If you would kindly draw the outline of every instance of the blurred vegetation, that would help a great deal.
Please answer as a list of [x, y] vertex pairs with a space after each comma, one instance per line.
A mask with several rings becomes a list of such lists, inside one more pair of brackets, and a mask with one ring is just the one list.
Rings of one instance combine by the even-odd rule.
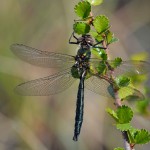
[[[72, 141], [72, 137], [74, 128], [74, 120], [77, 86], [76, 84], [66, 91], [55, 96], [47, 97], [23, 97], [16, 95], [13, 91], [14, 87], [19, 83], [28, 80], [46, 76], [57, 71], [33, 66], [21, 61], [12, 54], [9, 47], [14, 43], [21, 43], [40, 49], [56, 52], [66, 53], [75, 55], [77, 47], [68, 45], [68, 40], [72, 30], [72, 26], [75, 15], [73, 9], [78, 0], [73, 1], [57, 0], [58, 1], [46, 0], [42, 1], [38, 0], [34, 1], [33, 0], [19, 1], [20, 0], [9, 1], [1, 0], [0, 11], [0, 80], [0, 149], [3, 150], [15, 150], [19, 149], [24, 150], [46, 150], [50, 149], [57, 150], [72, 150], [76, 149], [81, 150], [99, 149], [104, 150], [108, 150], [113, 149], [114, 145], [123, 144], [120, 133], [117, 136], [112, 124], [112, 120], [106, 115], [105, 111], [106, 105], [111, 105], [110, 101], [91, 92], [86, 91], [85, 102], [85, 117], [79, 142], [75, 143]], [[144, 52], [149, 54], [150, 48], [150, 16], [148, 15], [150, 12], [150, 0], [145, 0], [142, 4], [140, 0], [117, 0], [111, 1], [105, 0], [103, 4], [97, 7], [93, 10], [95, 14], [105, 14], [111, 19], [112, 29], [120, 41], [110, 47], [111, 49], [110, 54], [112, 58], [118, 56], [126, 60], [130, 59], [132, 54]], [[137, 116], [134, 123], [136, 127], [150, 130], [150, 124], [149, 113], [145, 118]], [[150, 79], [147, 75], [144, 85], [140, 85], [139, 89], [144, 89], [146, 86], [149, 92]], [[138, 149], [149, 150], [149, 144]], [[146, 93], [148, 98], [150, 95], [148, 91]], [[149, 112], [150, 108], [147, 108], [147, 112]], [[142, 60], [142, 55], [139, 56]], [[141, 113], [143, 110], [141, 107]]]

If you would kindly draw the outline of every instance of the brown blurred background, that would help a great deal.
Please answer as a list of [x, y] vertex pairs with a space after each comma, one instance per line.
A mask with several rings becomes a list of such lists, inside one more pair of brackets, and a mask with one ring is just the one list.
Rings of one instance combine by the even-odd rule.
[[[74, 10], [74, 6], [79, 1], [61, 0], [54, 1], [50, 0], [1, 0], [0, 3], [0, 150], [111, 150], [115, 147], [120, 146], [124, 146], [120, 132], [115, 129], [112, 124], [113, 120], [106, 114], [105, 109], [108, 107], [113, 107], [113, 103], [112, 101], [86, 90], [85, 93], [85, 101], [84, 120], [79, 141], [77, 142], [72, 141], [74, 126], [74, 120], [78, 82], [64, 92], [50, 97], [24, 97], [16, 95], [13, 90], [16, 85], [24, 81], [46, 76], [47, 76], [56, 72], [58, 70], [42, 68], [30, 65], [20, 60], [11, 53], [9, 46], [14, 43], [20, 43], [34, 47], [39, 49], [75, 55], [77, 46], [69, 45], [68, 42], [69, 37], [72, 32], [72, 25], [75, 18]], [[102, 5], [93, 8], [94, 15], [104, 14], [109, 17], [111, 24], [111, 28], [120, 41], [110, 46], [110, 56], [113, 58], [118, 56], [126, 60], [130, 59], [131, 56], [137, 53], [150, 52], [150, 0], [105, 0]], [[133, 123], [136, 127], [150, 129], [150, 121], [149, 119], [138, 116]], [[150, 144], [136, 147], [136, 150], [149, 150]]]

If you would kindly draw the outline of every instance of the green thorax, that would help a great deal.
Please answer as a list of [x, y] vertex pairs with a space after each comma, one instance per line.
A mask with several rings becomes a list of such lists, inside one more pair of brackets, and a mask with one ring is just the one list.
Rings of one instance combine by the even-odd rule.
[[85, 46], [81, 46], [83, 47], [80, 47], [75, 58], [75, 64], [72, 66], [71, 71], [73, 77], [76, 78], [80, 78], [83, 73], [84, 72], [86, 71], [85, 77], [86, 79], [88, 75], [89, 76], [88, 74], [90, 66], [89, 65], [89, 61], [91, 56], [91, 52], [89, 47]]

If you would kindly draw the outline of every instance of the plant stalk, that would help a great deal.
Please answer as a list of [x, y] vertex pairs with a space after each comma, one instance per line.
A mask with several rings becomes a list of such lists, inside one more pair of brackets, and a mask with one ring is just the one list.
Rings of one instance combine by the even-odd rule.
[[[136, 150], [132, 148], [129, 142], [128, 136], [126, 131], [124, 131], [123, 133], [122, 131], [122, 135], [124, 140], [124, 146], [125, 150]], [[114, 89], [115, 104], [116, 108], [123, 106], [122, 105], [121, 99], [119, 97], [118, 90]], [[106, 50], [105, 50], [107, 55], [108, 56], [109, 56], [108, 53], [108, 49], [106, 41], [104, 40], [102, 44], [104, 48], [106, 48]], [[113, 71], [111, 71], [110, 74], [114, 79]]]

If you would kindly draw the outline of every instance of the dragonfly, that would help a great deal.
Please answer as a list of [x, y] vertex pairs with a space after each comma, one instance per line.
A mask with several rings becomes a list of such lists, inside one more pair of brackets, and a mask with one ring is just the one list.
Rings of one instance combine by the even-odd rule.
[[[11, 49], [13, 53], [21, 59], [33, 65], [36, 65], [41, 67], [54, 68], [61, 68], [61, 71], [49, 76], [29, 81], [20, 84], [16, 86], [15, 90], [18, 94], [26, 96], [47, 96], [59, 93], [65, 90], [71, 86], [76, 80], [79, 80], [76, 105], [76, 112], [75, 119], [74, 132], [73, 141], [77, 141], [80, 133], [83, 121], [84, 107], [84, 89], [86, 88], [96, 93], [109, 98], [113, 98], [112, 94], [113, 92], [113, 88], [111, 88], [111, 82], [109, 82], [109, 78], [105, 79], [100, 77], [98, 73], [93, 72], [91, 68], [96, 68], [101, 65], [102, 60], [97, 58], [91, 58], [91, 48], [97, 48], [106, 49], [98, 44], [102, 42], [95, 43], [93, 38], [87, 34], [83, 35], [80, 37], [76, 37], [73, 32], [69, 40], [69, 44], [75, 44], [79, 45], [77, 53], [75, 56], [65, 54], [39, 50], [22, 44], [15, 44], [11, 45]], [[128, 73], [137, 74], [146, 74], [149, 70], [149, 63], [142, 61], [122, 61], [121, 65], [113, 70], [113, 75], [117, 76]], [[124, 92], [134, 90], [134, 94], [139, 96], [143, 98], [143, 94], [139, 91], [131, 87], [124, 89]], [[111, 65], [114, 63], [114, 60], [107, 60], [107, 63]], [[109, 76], [109, 69], [107, 74]], [[71, 39], [74, 38], [74, 41]]]

